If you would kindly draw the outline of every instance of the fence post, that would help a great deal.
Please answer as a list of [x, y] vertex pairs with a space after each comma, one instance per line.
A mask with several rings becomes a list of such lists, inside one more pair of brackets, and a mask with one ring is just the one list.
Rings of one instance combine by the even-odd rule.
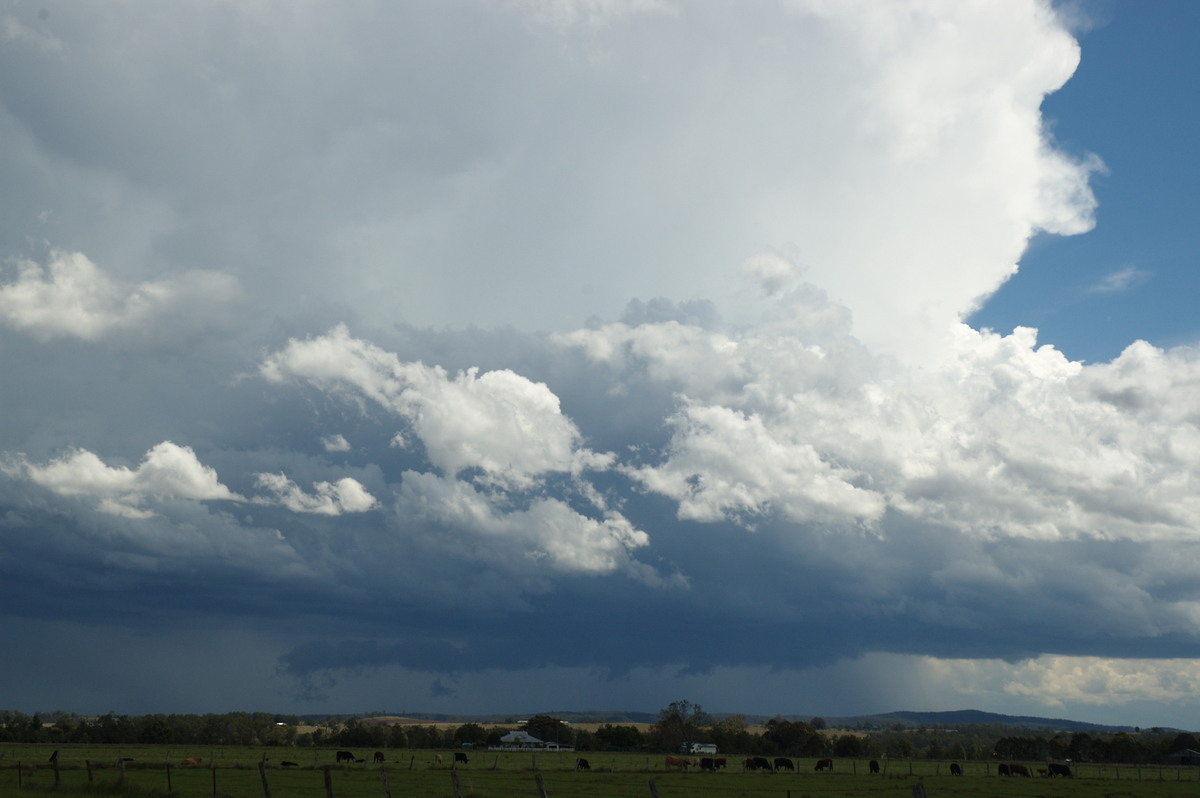
[[120, 774], [119, 779], [119, 783], [124, 783], [126, 776], [126, 765], [124, 757], [118, 757], [118, 763]]
[[653, 778], [649, 781], [649, 787], [652, 798], [659, 798], [657, 787]]
[[391, 798], [391, 796], [386, 766], [381, 766], [380, 771], [384, 795], [384, 798]]
[[544, 785], [542, 774], [540, 772], [535, 774], [535, 781], [541, 798], [548, 798]]
[[412, 755], [410, 759], [410, 763], [409, 768], [410, 772], [413, 769], [415, 761], [415, 755]]
[[258, 765], [264, 793], [264, 798], [271, 798], [270, 790], [265, 761], [260, 761]]
[[210, 762], [210, 766], [212, 786], [212, 794], [213, 798], [216, 798], [217, 794], [217, 770], [214, 762]]
[[327, 765], [322, 768], [324, 776], [324, 785], [326, 794], [326, 798], [333, 798], [333, 792], [331, 770], [330, 766]]
[[167, 792], [169, 793], [173, 792], [172, 786], [171, 773], [171, 765], [169, 761], [165, 763], [167, 787]]
[[90, 760], [85, 760], [85, 766], [87, 774], [87, 778], [89, 785], [93, 783], [93, 777], [92, 764]]
[[452, 769], [451, 774], [452, 785], [455, 798], [462, 798], [461, 794], [461, 790], [456, 770]]
[[52, 758], [52, 763], [54, 775], [54, 785], [55, 789], [58, 789], [60, 785], [60, 773], [57, 755], [57, 750]]

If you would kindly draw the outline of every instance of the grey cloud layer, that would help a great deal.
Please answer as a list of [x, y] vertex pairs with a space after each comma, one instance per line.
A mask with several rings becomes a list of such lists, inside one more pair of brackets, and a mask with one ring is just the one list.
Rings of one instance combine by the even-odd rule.
[[[945, 3], [366, 3], [345, 7], [236, 3], [0, 6], [0, 176], [13, 190], [0, 193], [0, 354], [9, 375], [0, 386], [0, 575], [15, 629], [36, 617], [83, 639], [112, 624], [159, 636], [165, 662], [179, 629], [263, 635], [245, 661], [276, 663], [304, 694], [279, 700], [321, 709], [357, 674], [397, 668], [466, 685], [498, 670], [577, 669], [619, 676], [631, 697], [644, 669], [680, 669], [695, 680], [726, 669], [823, 667], [857, 657], [1189, 657], [1200, 632], [1198, 351], [1133, 344], [1111, 364], [1072, 363], [1025, 328], [1006, 335], [968, 329], [959, 320], [1008, 276], [1033, 231], [1082, 232], [1093, 223], [1088, 178], [1099, 162], [1072, 162], [1047, 140], [1037, 106], [1074, 70], [1079, 50], [1043, 3]], [[1071, 665], [1047, 660], [1038, 697]], [[703, 618], [721, 637], [699, 634], [673, 618]]]

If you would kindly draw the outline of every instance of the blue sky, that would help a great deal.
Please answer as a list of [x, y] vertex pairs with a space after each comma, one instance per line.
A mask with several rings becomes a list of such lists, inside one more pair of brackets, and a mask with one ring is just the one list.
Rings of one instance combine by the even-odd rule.
[[1200, 56], [1190, 42], [1200, 26], [1200, 8], [1187, 2], [1083, 3], [1089, 22], [1079, 33], [1083, 48], [1080, 66], [1064, 88], [1047, 97], [1042, 107], [1058, 145], [1075, 153], [1095, 153], [1107, 168], [1091, 180], [1097, 199], [1096, 228], [1085, 236], [1036, 238], [1021, 260], [1021, 273], [1003, 286], [971, 320], [975, 324], [1006, 331], [1019, 324], [1038, 328], [1041, 337], [1074, 358], [1094, 362], [1113, 359], [1133, 340], [1142, 339], [1166, 347], [1195, 343], [1199, 329], [1191, 305], [1200, 278], [1195, 267], [1197, 198], [1194, 189], [1198, 174], [1192, 133], [1200, 123], [1200, 110], [1189, 99], [1187, 81], [1200, 70]]
[[684, 698], [715, 712], [836, 715], [967, 708], [1145, 726], [1195, 726], [1200, 648], [1200, 357], [1193, 313], [1192, 82], [1198, 11], [1189, 3], [889, 2], [465, 1], [439, 4], [0, 3], [0, 27], [0, 607], [6, 653], [1, 708], [125, 713], [214, 711], [524, 713], [572, 709], [654, 710]]

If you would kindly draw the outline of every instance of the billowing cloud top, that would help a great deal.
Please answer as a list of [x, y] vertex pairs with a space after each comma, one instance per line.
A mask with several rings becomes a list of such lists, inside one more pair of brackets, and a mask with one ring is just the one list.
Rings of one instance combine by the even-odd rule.
[[[101, 659], [138, 648], [146, 669], [91, 696], [54, 686], [90, 680], [37, 678], [70, 659], [14, 639], [13, 682], [43, 708], [186, 712], [172, 697], [195, 694], [198, 710], [263, 699], [311, 712], [378, 705], [378, 672], [386, 671], [397, 703], [456, 711], [519, 711], [553, 705], [661, 706], [685, 688], [712, 710], [842, 713], [922, 704], [1071, 712], [1142, 667], [1150, 680], [1120, 701], [1195, 702], [1181, 687], [1200, 634], [1199, 350], [1134, 342], [1112, 363], [1076, 363], [1025, 327], [1006, 334], [969, 328], [962, 320], [1012, 274], [1032, 235], [1088, 231], [1096, 203], [1087, 182], [1102, 163], [1056, 149], [1039, 106], [1072, 75], [1081, 51], [1046, 1], [487, 2], [429, 3], [12, 4], [0, 8], [0, 360], [0, 561], [7, 629], [84, 644]], [[1093, 281], [1109, 299], [1143, 276], [1133, 268]], [[199, 672], [186, 654], [197, 642], [230, 667]], [[1087, 672], [1090, 686], [1063, 692], [1064, 674]], [[766, 700], [785, 679], [798, 706]]]

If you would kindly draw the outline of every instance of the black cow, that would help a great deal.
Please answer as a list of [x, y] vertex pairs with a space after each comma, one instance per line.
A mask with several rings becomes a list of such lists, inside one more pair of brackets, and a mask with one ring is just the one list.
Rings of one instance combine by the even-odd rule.
[[754, 757], [753, 760], [755, 765], [755, 769], [761, 770], [765, 770], [769, 772], [773, 771], [772, 765], [768, 759], [764, 757]]
[[353, 753], [348, 751], [336, 751], [335, 758], [336, 763], [348, 762], [352, 763], [355, 761], [355, 757]]
[[790, 758], [778, 757], [774, 759], [774, 768], [776, 771], [783, 770], [794, 771], [794, 766]]
[[961, 766], [957, 763], [950, 763], [950, 771], [951, 775], [962, 776], [963, 772]]
[[382, 751], [376, 751], [373, 756], [373, 763], [381, 763], [385, 762], [385, 757]]
[[1010, 776], [1011, 774], [1010, 768], [1008, 764], [1004, 763], [1000, 763], [998, 766], [998, 775], [1003, 776]]
[[1048, 777], [1061, 776], [1070, 778], [1074, 777], [1068, 765], [1051, 763], [1048, 766]]
[[870, 773], [874, 774], [878, 774], [880, 771], [880, 766], [878, 760], [869, 760], [869, 769]]
[[461, 752], [454, 752], [454, 762], [455, 764], [459, 763], [468, 764], [468, 758], [466, 754]]
[[575, 764], [575, 771], [584, 770], [590, 770], [590, 764], [587, 759], [583, 758], [577, 758]]
[[815, 771], [833, 770], [833, 760], [829, 758], [825, 758], [817, 761], [817, 762], [814, 768]]
[[711, 757], [702, 757], [700, 761], [700, 767], [702, 771], [715, 772], [716, 768], [715, 759]]

